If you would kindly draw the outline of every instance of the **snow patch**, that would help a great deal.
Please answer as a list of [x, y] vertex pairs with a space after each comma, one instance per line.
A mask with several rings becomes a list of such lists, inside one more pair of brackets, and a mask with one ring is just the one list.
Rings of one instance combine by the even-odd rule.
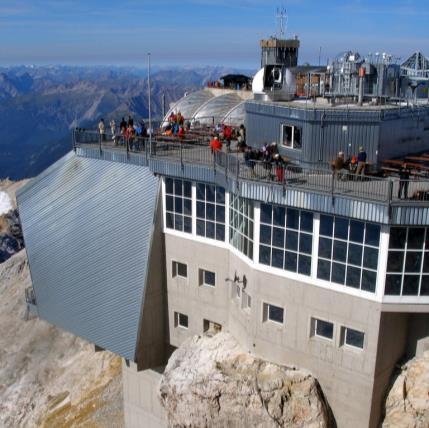
[[13, 209], [12, 203], [10, 198], [6, 192], [0, 192], [0, 215], [6, 214], [9, 211]]

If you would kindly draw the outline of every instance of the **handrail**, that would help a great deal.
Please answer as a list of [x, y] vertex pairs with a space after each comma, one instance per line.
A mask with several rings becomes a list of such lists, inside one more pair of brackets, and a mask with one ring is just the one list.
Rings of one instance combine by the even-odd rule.
[[246, 160], [242, 154], [219, 151], [212, 153], [206, 137], [198, 136], [189, 140], [177, 137], [153, 136], [151, 145], [147, 137], [138, 137], [126, 138], [121, 135], [113, 135], [106, 133], [105, 142], [100, 136], [99, 132], [76, 129], [73, 133], [73, 147], [90, 145], [104, 151], [104, 147], [126, 151], [127, 155], [134, 152], [142, 154], [147, 159], [164, 159], [179, 162], [183, 170], [185, 164], [195, 164], [207, 166], [213, 169], [217, 175], [221, 171], [226, 178], [230, 177], [239, 180], [266, 182], [283, 186], [284, 190], [293, 189], [323, 193], [331, 196], [334, 203], [334, 198], [340, 196], [360, 199], [390, 204], [406, 200], [407, 204], [422, 203], [426, 205], [429, 200], [429, 180], [416, 179], [410, 180], [403, 180], [391, 178], [383, 178], [366, 175], [358, 175], [345, 171], [332, 172], [328, 169], [311, 168], [293, 164], [279, 164], [257, 160]]

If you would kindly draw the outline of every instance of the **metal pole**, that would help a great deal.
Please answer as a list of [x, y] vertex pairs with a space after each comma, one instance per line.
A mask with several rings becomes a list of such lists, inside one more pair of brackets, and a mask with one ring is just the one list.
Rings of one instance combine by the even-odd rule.
[[152, 126], [151, 107], [151, 83], [150, 79], [151, 65], [151, 55], [152, 54], [148, 53], [148, 102], [149, 122], [149, 141], [150, 149], [152, 146]]

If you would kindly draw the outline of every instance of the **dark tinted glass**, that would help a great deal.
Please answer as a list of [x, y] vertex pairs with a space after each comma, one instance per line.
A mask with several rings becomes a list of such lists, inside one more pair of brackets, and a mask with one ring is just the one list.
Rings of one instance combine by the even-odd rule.
[[331, 258], [332, 250], [332, 240], [327, 238], [320, 238], [319, 241], [319, 256], [325, 258], [329, 259]]
[[332, 282], [334, 282], [343, 285], [345, 280], [345, 264], [333, 263], [332, 266]]
[[177, 273], [178, 275], [183, 277], [187, 277], [187, 265], [182, 263], [177, 263]]
[[264, 246], [265, 245], [260, 245], [259, 256], [259, 261], [261, 264], [270, 265], [270, 247]]
[[225, 241], [225, 229], [224, 225], [221, 225], [217, 224], [216, 227], [216, 240], [223, 241]]
[[183, 181], [175, 179], [177, 180], [174, 180], [174, 191], [175, 195], [182, 195], [182, 182]]
[[196, 232], [198, 236], [205, 236], [205, 222], [202, 220], [198, 220], [197, 218], [196, 225]]
[[212, 222], [207, 221], [206, 224], [206, 237], [209, 238], [214, 239], [215, 237], [215, 224]]
[[302, 231], [313, 232], [313, 213], [305, 211], [301, 211], [301, 225], [300, 227]]
[[421, 272], [422, 252], [411, 252], [407, 251], [406, 255], [405, 268], [405, 272]]
[[405, 248], [406, 236], [406, 228], [398, 228], [392, 227], [390, 230], [389, 248], [396, 249], [401, 249]]
[[187, 328], [188, 328], [188, 316], [183, 314], [179, 314], [179, 319], [178, 321], [180, 326]]
[[285, 208], [277, 206], [274, 206], [273, 209], [273, 224], [277, 226], [281, 226], [284, 227], [285, 223]]
[[328, 281], [330, 280], [330, 262], [323, 260], [319, 259], [318, 264], [317, 276], [320, 280], [321, 279]]
[[183, 195], [186, 197], [191, 198], [192, 196], [192, 183], [188, 181], [184, 181], [183, 184]]
[[271, 245], [271, 227], [263, 225], [261, 225], [260, 228], [260, 242], [266, 244]]
[[421, 282], [421, 286], [420, 295], [423, 296], [429, 296], [429, 276], [423, 274]]
[[273, 234], [272, 241], [272, 245], [275, 246], [282, 248], [284, 248], [284, 244], [285, 234], [284, 229], [273, 227]]
[[289, 228], [296, 229], [296, 231], [299, 227], [299, 211], [294, 209], [287, 209], [287, 217], [286, 221], [288, 229]]
[[184, 214], [191, 216], [192, 214], [192, 200], [190, 199], [184, 199]]
[[362, 284], [361, 289], [367, 291], [371, 292], [375, 292], [376, 287], [376, 283], [377, 273], [373, 271], [369, 271], [364, 269], [362, 271]]
[[197, 183], [196, 186], [196, 195], [197, 199], [205, 201], [205, 184], [199, 183]]
[[361, 243], [363, 242], [364, 232], [364, 226], [365, 226], [363, 222], [351, 220], [350, 223], [350, 238], [349, 236], [350, 241]]
[[300, 255], [298, 261], [298, 271], [300, 274], [307, 275], [311, 275], [311, 257]]
[[364, 333], [359, 331], [348, 328], [346, 329], [345, 342], [346, 344], [352, 346], [363, 349], [364, 343]]
[[402, 272], [403, 268], [404, 252], [402, 251], [389, 251], [388, 256], [387, 268], [387, 272]]
[[367, 245], [378, 246], [379, 246], [380, 232], [380, 226], [375, 224], [367, 223], [366, 225], [366, 229], [365, 242]]
[[333, 251], [333, 259], [337, 261], [345, 262], [346, 261], [347, 253], [347, 243], [345, 242], [334, 240]]
[[166, 210], [169, 211], [173, 211], [174, 209], [173, 201], [174, 201], [173, 197], [171, 196], [166, 196]]
[[260, 213], [261, 211], [261, 218], [260, 220], [261, 222], [271, 224], [272, 220], [272, 205], [262, 203], [261, 206]]
[[287, 230], [286, 235], [286, 248], [290, 250], [297, 251], [298, 245], [298, 233], [296, 232]]
[[172, 213], [168, 213], [167, 211], [166, 216], [166, 227], [169, 228], [173, 228], [174, 226], [173, 221], [174, 215]]
[[312, 250], [312, 235], [309, 235], [301, 233], [300, 236], [299, 240], [300, 238], [299, 248], [300, 252], [306, 253], [307, 254], [311, 254]]
[[280, 322], [278, 323], [283, 323], [284, 315], [284, 311], [283, 309], [276, 306], [270, 305], [268, 307], [268, 318], [273, 321]]
[[170, 178], [166, 178], [165, 185], [166, 183], [166, 193], [172, 194], [173, 192], [173, 180]]
[[348, 255], [348, 263], [360, 266], [362, 262], [362, 253], [363, 247], [360, 245], [353, 244], [349, 244]]
[[197, 211], [196, 216], [197, 214], [197, 217], [205, 219], [205, 204], [206, 203], [197, 201], [196, 205]]
[[346, 285], [355, 288], [360, 288], [360, 277], [361, 269], [349, 266], [348, 265], [347, 270]]
[[174, 201], [175, 203], [175, 212], [178, 213], [182, 213], [182, 209], [183, 199], [179, 197], [176, 197]]
[[183, 216], [179, 214], [179, 215], [176, 214], [174, 219], [175, 221], [175, 223], [174, 228], [179, 231], [183, 231]]
[[418, 295], [419, 281], [419, 275], [404, 275], [403, 286], [402, 295]]
[[216, 187], [216, 203], [221, 204], [225, 204], [225, 189], [221, 187]]
[[423, 272], [428, 273], [429, 273], [429, 252], [425, 252], [424, 255], [423, 268]]
[[423, 228], [418, 228], [410, 227], [408, 230], [408, 234], [407, 249], [421, 249], [423, 248], [424, 236], [425, 229]]
[[207, 185], [206, 188], [206, 200], [211, 202], [215, 202], [215, 186], [211, 185]]
[[272, 266], [275, 267], [282, 269], [283, 269], [284, 257], [284, 251], [282, 250], [277, 249], [273, 248], [272, 251]]
[[402, 276], [400, 275], [386, 275], [385, 290], [385, 295], [400, 295], [401, 289], [401, 280]]
[[290, 252], [286, 251], [285, 254], [285, 269], [290, 271], [295, 272], [297, 271], [297, 254], [295, 253]]
[[207, 203], [206, 206], [206, 218], [209, 220], [215, 220], [215, 205], [210, 203]]
[[225, 221], [225, 207], [223, 206], [216, 205], [216, 221], [219, 222], [224, 223]]
[[363, 266], [372, 269], [377, 269], [378, 259], [378, 250], [373, 248], [367, 247], [365, 247], [364, 250]]
[[208, 271], [204, 271], [204, 283], [208, 285], [215, 286], [215, 273], [213, 272]]
[[331, 237], [333, 232], [333, 218], [332, 216], [320, 215], [320, 234], [326, 236]]
[[348, 238], [348, 220], [339, 217], [335, 217], [335, 229], [334, 233], [335, 237], [340, 239], [347, 240]]
[[328, 322], [320, 320], [316, 320], [316, 334], [319, 336], [326, 337], [324, 338], [332, 339], [333, 337], [333, 323]]
[[184, 231], [188, 233], [192, 233], [192, 219], [189, 217], [184, 217]]

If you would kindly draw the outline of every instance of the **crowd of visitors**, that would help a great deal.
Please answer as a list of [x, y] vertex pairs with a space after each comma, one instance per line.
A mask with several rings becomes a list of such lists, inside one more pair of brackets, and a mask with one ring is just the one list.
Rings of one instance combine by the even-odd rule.
[[353, 179], [353, 175], [360, 176], [364, 176], [367, 164], [367, 155], [363, 147], [361, 146], [357, 155], [353, 155], [346, 159], [343, 151], [339, 152], [336, 159], [331, 163], [331, 167], [337, 178], [341, 180]]

